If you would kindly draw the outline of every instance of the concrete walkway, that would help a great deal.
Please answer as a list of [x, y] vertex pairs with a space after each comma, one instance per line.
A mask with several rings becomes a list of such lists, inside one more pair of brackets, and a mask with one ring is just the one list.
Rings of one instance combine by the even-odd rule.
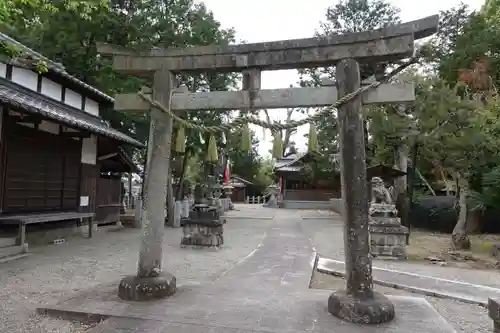
[[391, 323], [378, 326], [359, 326], [341, 321], [328, 313], [326, 307], [329, 291], [308, 290], [314, 255], [313, 247], [308, 236], [302, 229], [300, 216], [294, 211], [274, 210], [274, 219], [270, 221], [263, 240], [259, 246], [213, 283], [180, 286], [177, 294], [165, 300], [143, 303], [132, 303], [119, 300], [116, 295], [117, 282], [87, 290], [79, 295], [52, 306], [43, 307], [45, 312], [57, 315], [93, 315], [108, 319], [89, 332], [92, 333], [131, 332], [183, 332], [287, 332], [294, 333], [307, 331], [312, 333], [319, 332], [351, 333], [364, 332], [377, 333], [400, 332], [450, 333], [454, 331], [423, 298], [403, 297], [391, 297], [397, 309], [397, 318]]

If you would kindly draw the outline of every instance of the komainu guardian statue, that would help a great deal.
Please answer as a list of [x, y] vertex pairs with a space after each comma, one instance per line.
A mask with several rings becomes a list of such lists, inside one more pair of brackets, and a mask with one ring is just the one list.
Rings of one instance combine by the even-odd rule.
[[369, 226], [371, 255], [376, 256], [384, 256], [393, 257], [401, 259], [406, 259], [406, 238], [408, 233], [408, 229], [401, 225], [400, 219], [397, 215], [398, 212], [394, 203], [393, 197], [390, 192], [385, 186], [384, 181], [379, 177], [373, 177], [371, 180], [371, 200], [369, 210], [369, 216], [370, 222]]

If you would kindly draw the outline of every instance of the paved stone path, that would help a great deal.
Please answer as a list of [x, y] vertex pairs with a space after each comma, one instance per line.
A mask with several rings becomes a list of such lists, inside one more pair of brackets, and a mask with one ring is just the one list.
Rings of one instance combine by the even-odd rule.
[[302, 227], [302, 220], [296, 211], [276, 210], [275, 219], [271, 221], [262, 242], [254, 252], [211, 284], [189, 284], [180, 286], [178, 293], [170, 298], [154, 302], [140, 303], [130, 303], [119, 300], [116, 295], [116, 283], [92, 289], [56, 305], [45, 307], [53, 314], [72, 313], [103, 315], [111, 317], [90, 332], [94, 333], [129, 332], [169, 332], [173, 333], [196, 332], [294, 332], [314, 332], [356, 333], [360, 332], [381, 333], [395, 332], [436, 333], [455, 332], [423, 298], [392, 297], [398, 311], [397, 319], [388, 324], [377, 326], [357, 326], [342, 321], [332, 316], [327, 312], [326, 305], [329, 291], [308, 290], [314, 255], [312, 244]]

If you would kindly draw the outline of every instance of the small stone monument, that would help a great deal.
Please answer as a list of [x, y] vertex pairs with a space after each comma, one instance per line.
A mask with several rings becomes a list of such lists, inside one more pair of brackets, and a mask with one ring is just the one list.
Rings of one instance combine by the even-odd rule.
[[372, 197], [369, 209], [369, 215], [370, 251], [373, 256], [385, 256], [400, 259], [407, 259], [406, 244], [406, 238], [408, 234], [408, 228], [401, 225], [401, 221], [397, 214], [397, 209], [388, 190], [385, 188], [383, 180], [379, 177], [372, 177], [371, 182], [372, 189], [371, 192]]
[[279, 192], [279, 186], [275, 185], [270, 185], [268, 188], [269, 194], [270, 196], [268, 202], [263, 205], [264, 207], [277, 208], [278, 208], [277, 195]]
[[219, 212], [217, 208], [209, 205], [205, 195], [207, 187], [198, 184], [195, 189], [195, 202], [192, 209], [189, 213], [189, 217], [181, 219], [181, 223], [183, 230], [183, 235], [181, 241], [181, 246], [217, 247], [223, 244], [223, 227], [224, 221], [221, 220]]
[[216, 208], [203, 204], [195, 204], [192, 211], [191, 210], [187, 219], [183, 219], [182, 223], [183, 229], [183, 235], [181, 241], [181, 246], [220, 247], [223, 243], [223, 221], [221, 221], [219, 213]]

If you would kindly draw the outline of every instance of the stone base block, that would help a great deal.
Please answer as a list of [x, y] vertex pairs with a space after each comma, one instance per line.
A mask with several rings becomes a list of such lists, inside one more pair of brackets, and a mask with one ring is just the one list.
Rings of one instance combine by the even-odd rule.
[[144, 301], [164, 298], [173, 295], [176, 291], [176, 277], [168, 273], [162, 273], [164, 274], [157, 277], [148, 277], [128, 276], [122, 279], [120, 282], [118, 290], [118, 295], [122, 300], [135, 301]]
[[197, 223], [190, 221], [185, 221], [183, 224], [183, 236], [181, 240], [181, 245], [201, 246], [208, 247], [216, 247], [220, 246], [224, 243], [223, 234], [223, 224], [221, 223], [213, 224], [211, 225], [207, 223]]
[[496, 333], [500, 333], [500, 301], [497, 299], [488, 298], [488, 313], [489, 317], [493, 320], [493, 332]]
[[337, 317], [350, 322], [358, 324], [380, 324], [389, 322], [394, 319], [395, 313], [394, 305], [392, 303], [387, 297], [381, 294], [374, 292], [372, 297], [356, 298], [345, 291], [340, 290], [331, 294], [328, 300], [328, 311]]
[[399, 225], [369, 225], [370, 239], [370, 251], [373, 256], [384, 256], [393, 257], [399, 259], [407, 259], [406, 242], [408, 231], [406, 227]]

